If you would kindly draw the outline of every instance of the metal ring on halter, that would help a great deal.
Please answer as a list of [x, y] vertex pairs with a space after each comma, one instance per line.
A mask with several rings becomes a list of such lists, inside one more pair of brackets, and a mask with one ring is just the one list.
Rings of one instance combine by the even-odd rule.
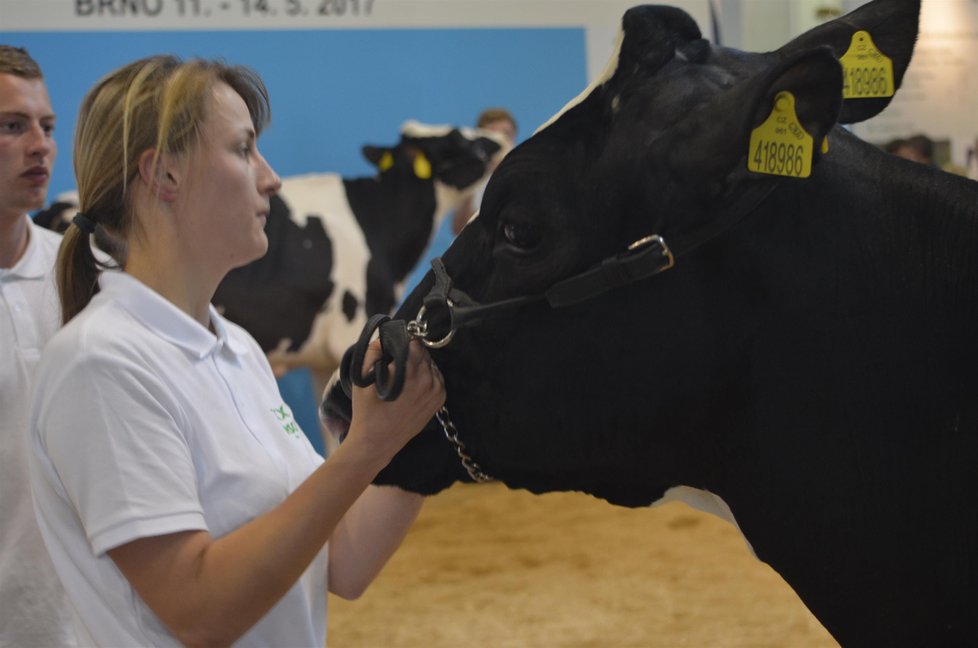
[[[427, 322], [423, 321], [423, 316], [426, 311], [426, 306], [421, 306], [414, 323], [416, 323], [419, 330], [424, 332], [419, 336], [422, 342], [427, 348], [439, 349], [448, 345], [451, 341], [455, 333], [454, 327], [441, 339], [432, 341], [427, 339]], [[449, 308], [455, 307], [453, 301], [447, 298], [446, 303]]]

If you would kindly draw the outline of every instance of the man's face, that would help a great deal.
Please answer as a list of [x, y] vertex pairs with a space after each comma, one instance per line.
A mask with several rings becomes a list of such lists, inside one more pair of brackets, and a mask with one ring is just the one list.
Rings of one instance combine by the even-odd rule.
[[506, 119], [498, 119], [485, 124], [482, 128], [502, 134], [508, 139], [511, 145], [515, 143], [516, 133], [516, 129], [512, 122]]
[[22, 217], [25, 213], [44, 207], [51, 172], [57, 149], [53, 136], [55, 117], [43, 79], [27, 79], [0, 72], [0, 221]]

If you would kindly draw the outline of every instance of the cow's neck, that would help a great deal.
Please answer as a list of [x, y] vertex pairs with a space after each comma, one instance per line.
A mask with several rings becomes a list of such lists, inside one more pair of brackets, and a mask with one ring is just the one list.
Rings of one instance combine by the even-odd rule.
[[[758, 556], [775, 567], [810, 605], [832, 602], [827, 608], [813, 609], [829, 626], [839, 611], [857, 606], [860, 591], [898, 592], [907, 587], [883, 568], [889, 556], [908, 556], [906, 542], [923, 538], [974, 537], [975, 522], [927, 512], [944, 494], [970, 487], [959, 473], [940, 468], [953, 465], [978, 425], [978, 300], [975, 255], [978, 244], [978, 184], [936, 172], [921, 172], [845, 137], [832, 143], [845, 149], [846, 166], [828, 164], [810, 181], [773, 194], [761, 212], [703, 256], [732, 270], [704, 301], [707, 319], [724, 322], [723, 339], [699, 341], [711, 356], [728, 353], [715, 386], [741, 392], [713, 422], [717, 432], [702, 440], [700, 457], [683, 469], [728, 504]], [[939, 555], [924, 555], [902, 572], [902, 577], [930, 586], [932, 573], [955, 568]], [[866, 557], [851, 548], [871, 546], [880, 563], [865, 564]]]
[[809, 180], [788, 182], [773, 192], [761, 208], [730, 232], [712, 253], [733, 270], [732, 278], [740, 281], [747, 301], [763, 292], [765, 307], [797, 312], [817, 307], [811, 316], [821, 320], [851, 316], [854, 308], [879, 317], [895, 317], [922, 308], [932, 317], [969, 321], [978, 327], [978, 300], [973, 289], [978, 281], [978, 183], [929, 168], [914, 166], [846, 135], [832, 138], [837, 157], [828, 156]]
[[435, 226], [436, 206], [436, 196], [433, 182], [419, 180], [412, 176], [389, 173], [376, 178], [364, 178], [344, 180], [348, 198], [353, 211], [362, 228], [372, 256], [385, 260], [393, 279], [398, 282], [402, 281], [415, 265], [430, 241]]

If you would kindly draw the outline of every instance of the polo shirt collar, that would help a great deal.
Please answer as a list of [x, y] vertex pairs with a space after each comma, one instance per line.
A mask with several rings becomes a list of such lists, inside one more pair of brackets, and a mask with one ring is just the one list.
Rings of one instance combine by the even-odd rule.
[[28, 243], [24, 253], [15, 265], [8, 270], [11, 275], [23, 279], [43, 279], [51, 270], [51, 263], [40, 252], [39, 234], [33, 230], [39, 226], [34, 225], [29, 216], [23, 216], [28, 222]]
[[219, 315], [213, 305], [209, 305], [210, 317], [214, 333], [137, 279], [122, 271], [107, 270], [102, 272], [99, 279], [100, 287], [105, 296], [119, 304], [156, 335], [183, 349], [192, 356], [201, 359], [225, 349], [235, 355], [248, 354], [249, 348], [240, 331], [228, 326], [224, 318]]

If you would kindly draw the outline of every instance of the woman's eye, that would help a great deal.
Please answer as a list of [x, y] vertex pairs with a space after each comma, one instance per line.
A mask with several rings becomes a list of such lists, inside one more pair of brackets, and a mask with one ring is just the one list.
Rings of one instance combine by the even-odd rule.
[[502, 231], [505, 238], [509, 244], [521, 250], [528, 251], [534, 249], [540, 242], [541, 238], [538, 229], [535, 225], [524, 223], [508, 222], [503, 225]]

